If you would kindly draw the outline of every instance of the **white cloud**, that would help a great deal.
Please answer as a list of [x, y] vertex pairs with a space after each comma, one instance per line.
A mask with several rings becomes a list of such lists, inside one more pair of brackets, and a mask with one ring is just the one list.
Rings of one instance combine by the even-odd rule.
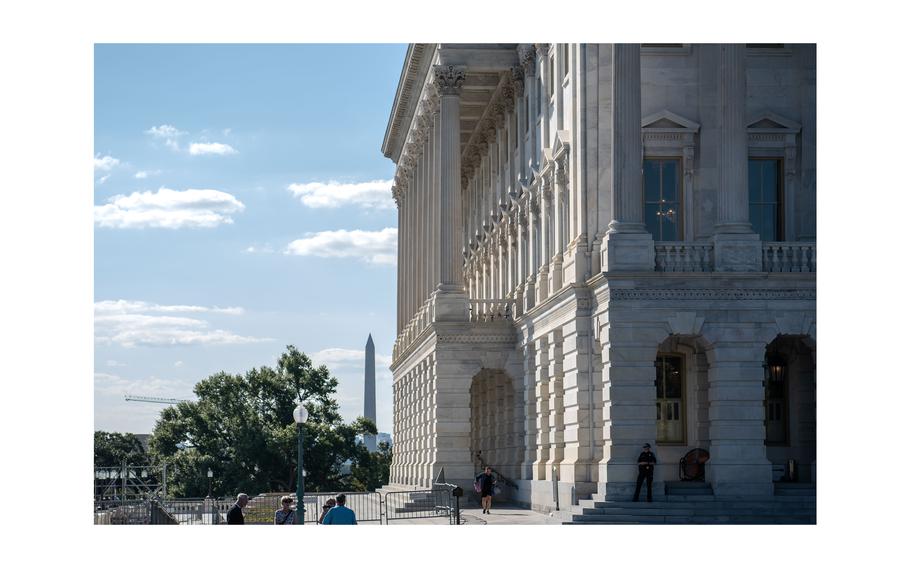
[[94, 303], [95, 314], [117, 314], [140, 313], [212, 313], [232, 315], [241, 315], [245, 312], [242, 307], [229, 307], [223, 308], [216, 306], [212, 307], [189, 305], [165, 305], [150, 303], [142, 301], [116, 300], [108, 300]]
[[260, 253], [264, 254], [275, 253], [274, 249], [269, 245], [259, 246], [255, 245], [251, 245], [244, 249], [244, 252], [252, 254], [256, 254]]
[[221, 329], [211, 329], [209, 322], [201, 319], [181, 316], [155, 314], [192, 313], [239, 315], [243, 313], [242, 308], [226, 308], [184, 305], [163, 305], [137, 301], [118, 300], [95, 302], [95, 339], [98, 344], [117, 344], [124, 347], [148, 346], [203, 345], [242, 344], [268, 341], [272, 339], [243, 336]]
[[236, 154], [237, 152], [234, 148], [229, 145], [215, 142], [211, 143], [196, 142], [189, 145], [189, 153], [192, 155], [206, 155], [210, 154], [219, 155], [223, 155]]
[[174, 366], [175, 367], [179, 368], [183, 366], [184, 364], [182, 360], [177, 360], [179, 361], [175, 361]]
[[178, 138], [188, 133], [186, 131], [182, 131], [171, 125], [167, 124], [163, 124], [159, 126], [154, 126], [144, 132], [150, 135], [154, 138], [159, 139], [164, 141], [165, 145], [175, 151], [179, 151], [179, 147]]
[[95, 171], [104, 171], [106, 172], [111, 170], [115, 167], [120, 164], [120, 160], [108, 155], [102, 156], [96, 155], [93, 160]]
[[124, 363], [122, 363], [115, 360], [107, 360], [105, 364], [109, 367], [123, 367], [128, 366]]
[[144, 132], [156, 138], [167, 139], [174, 139], [186, 134], [188, 132], [182, 131], [171, 125], [167, 124], [165, 124], [158, 126], [154, 126]]
[[397, 247], [397, 228], [386, 228], [379, 231], [347, 230], [326, 231], [307, 234], [304, 238], [296, 240], [288, 244], [284, 254], [333, 258], [357, 258], [373, 264], [383, 264], [394, 265], [396, 261]]
[[126, 394], [136, 394], [150, 396], [174, 397], [187, 395], [187, 385], [179, 381], [171, 379], [163, 379], [153, 376], [143, 379], [128, 379], [115, 374], [94, 372], [94, 389], [96, 394], [112, 396], [122, 396]]
[[160, 174], [162, 172], [159, 170], [143, 170], [137, 171], [134, 175], [134, 179], [146, 179], [151, 176]]
[[364, 208], [391, 209], [395, 207], [391, 192], [392, 180], [375, 180], [366, 182], [354, 183], [341, 183], [336, 181], [303, 183], [293, 183], [286, 188], [306, 206], [312, 208], [335, 208], [344, 206], [355, 205]]
[[111, 174], [107, 174], [96, 180], [96, 183], [100, 185], [105, 183], [109, 178]]
[[233, 224], [232, 214], [243, 211], [245, 206], [231, 194], [212, 189], [190, 189], [179, 191], [161, 187], [158, 191], [135, 192], [129, 195], [118, 195], [111, 197], [106, 205], [96, 205], [94, 209], [95, 223], [102, 227], [121, 228], [142, 228], [149, 227], [177, 229], [187, 227], [208, 228], [223, 224]]

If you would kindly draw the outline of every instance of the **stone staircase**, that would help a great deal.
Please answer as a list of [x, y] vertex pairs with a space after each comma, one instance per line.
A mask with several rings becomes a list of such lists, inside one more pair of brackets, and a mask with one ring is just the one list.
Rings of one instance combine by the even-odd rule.
[[571, 519], [567, 519], [563, 524], [816, 524], [816, 496], [814, 484], [777, 484], [774, 497], [727, 497], [715, 496], [707, 484], [685, 482], [680, 483], [667, 483], [667, 495], [655, 495], [653, 502], [624, 500], [609, 499], [601, 495], [593, 495], [591, 499], [581, 499], [571, 512]]

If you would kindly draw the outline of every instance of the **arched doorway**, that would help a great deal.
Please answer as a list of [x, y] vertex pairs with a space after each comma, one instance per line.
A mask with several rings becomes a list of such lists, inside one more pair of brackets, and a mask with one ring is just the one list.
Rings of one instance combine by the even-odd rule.
[[519, 478], [523, 446], [521, 436], [521, 398], [515, 390], [514, 382], [504, 371], [497, 369], [482, 369], [472, 380], [470, 389], [471, 411], [471, 454], [476, 470], [480, 471], [483, 466], [489, 465], [502, 475], [510, 479]]
[[[764, 365], [766, 455], [772, 466], [772, 477], [775, 482], [785, 481], [812, 482], [812, 466], [816, 458], [816, 399], [815, 368], [812, 349], [802, 336], [778, 336], [766, 349]], [[791, 459], [795, 468], [790, 468]]]
[[655, 452], [658, 459], [658, 467], [655, 473], [655, 481], [674, 482], [678, 480], [678, 461], [689, 451], [695, 448], [709, 449], [710, 445], [710, 422], [708, 398], [708, 362], [704, 342], [700, 337], [672, 335], [660, 344], [655, 357], [656, 423]]

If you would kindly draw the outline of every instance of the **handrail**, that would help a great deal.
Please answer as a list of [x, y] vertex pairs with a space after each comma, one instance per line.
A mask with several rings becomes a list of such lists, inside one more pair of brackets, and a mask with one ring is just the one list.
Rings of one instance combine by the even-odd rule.
[[494, 474], [508, 486], [514, 489], [519, 489], [518, 484], [509, 478], [505, 476], [497, 470], [485, 462], [481, 456], [479, 451], [475, 456], [480, 463], [482, 470], [489, 467]]

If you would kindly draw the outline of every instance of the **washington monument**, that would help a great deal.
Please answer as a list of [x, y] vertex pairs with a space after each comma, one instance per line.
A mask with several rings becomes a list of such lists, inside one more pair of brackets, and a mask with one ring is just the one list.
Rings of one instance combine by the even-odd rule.
[[[370, 333], [365, 349], [365, 370], [364, 393], [364, 417], [369, 419], [376, 425], [375, 378], [375, 349], [371, 334]], [[376, 435], [364, 435], [364, 442], [368, 451], [373, 452], [377, 449]]]

